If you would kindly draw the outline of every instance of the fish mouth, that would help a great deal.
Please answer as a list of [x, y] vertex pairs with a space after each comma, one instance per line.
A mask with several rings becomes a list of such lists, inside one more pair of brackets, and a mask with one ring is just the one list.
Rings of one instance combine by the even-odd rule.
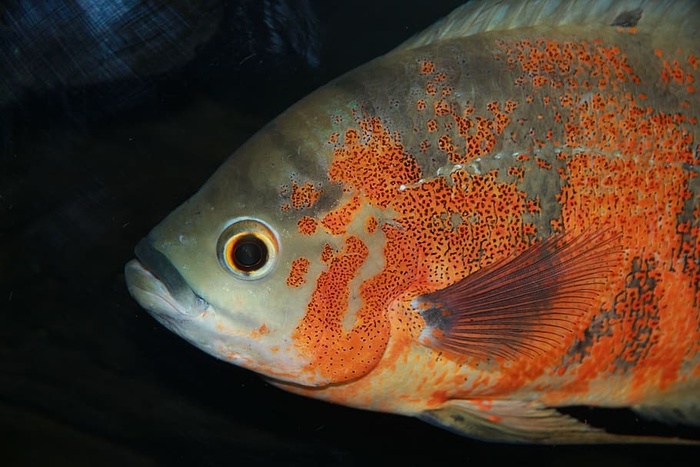
[[136, 259], [129, 262], [125, 268], [125, 277], [130, 294], [146, 309], [161, 316], [168, 316], [195, 317], [204, 312], [209, 306], [206, 300], [195, 293], [180, 273], [166, 256], [155, 248], [148, 238], [143, 238], [135, 248]]

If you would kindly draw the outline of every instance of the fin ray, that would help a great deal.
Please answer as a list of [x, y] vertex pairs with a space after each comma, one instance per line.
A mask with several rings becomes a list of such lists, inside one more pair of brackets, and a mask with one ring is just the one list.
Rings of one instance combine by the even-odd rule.
[[615, 236], [602, 232], [587, 231], [579, 235], [567, 234], [551, 237], [532, 246], [517, 256], [498, 261], [445, 288], [418, 298], [419, 307], [427, 325], [423, 333], [429, 345], [467, 356], [490, 358], [497, 356], [512, 359], [521, 355], [532, 357], [556, 346], [575, 329], [581, 317], [590, 312], [592, 301], [598, 296], [599, 290], [617, 260], [619, 248]]
[[682, 37], [697, 38], [700, 30], [697, 26], [700, 21], [700, 2], [693, 0], [662, 0], [658, 1], [636, 0], [507, 0], [500, 1], [473, 0], [458, 8], [434, 25], [406, 41], [394, 50], [403, 50], [415, 48], [441, 41], [465, 37], [491, 31], [502, 31], [528, 27], [545, 27], [554, 28], [569, 25], [586, 26], [595, 28], [610, 27], [636, 27], [641, 31], [658, 34], [662, 33]]
[[423, 412], [417, 416], [427, 422], [447, 429], [461, 435], [486, 441], [516, 443], [567, 444], [613, 443], [649, 443], [698, 444], [697, 440], [691, 439], [610, 433], [600, 428], [591, 426], [573, 417], [534, 401], [498, 400], [451, 400], [441, 408]]

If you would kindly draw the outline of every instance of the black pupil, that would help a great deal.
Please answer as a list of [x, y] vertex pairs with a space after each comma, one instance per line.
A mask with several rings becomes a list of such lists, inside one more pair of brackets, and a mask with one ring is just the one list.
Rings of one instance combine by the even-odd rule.
[[263, 241], [253, 235], [249, 235], [239, 239], [234, 247], [234, 260], [235, 266], [244, 271], [253, 271], [262, 267], [267, 259], [267, 249]]

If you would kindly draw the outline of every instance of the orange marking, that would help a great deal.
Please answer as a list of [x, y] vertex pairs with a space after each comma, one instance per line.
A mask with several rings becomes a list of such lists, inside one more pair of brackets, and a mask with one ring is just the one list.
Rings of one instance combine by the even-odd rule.
[[317, 371], [334, 383], [362, 376], [373, 368], [380, 360], [389, 338], [389, 326], [381, 308], [364, 306], [358, 312], [352, 327], [347, 333], [343, 328], [342, 322], [348, 307], [350, 292], [350, 282], [358, 273], [368, 254], [367, 246], [356, 237], [348, 237], [342, 252], [338, 253], [318, 279], [304, 318], [294, 331], [292, 336], [300, 350], [311, 357], [311, 371]]
[[311, 235], [315, 233], [318, 225], [317, 221], [313, 218], [308, 216], [302, 216], [297, 223], [299, 233], [303, 235]]
[[259, 328], [255, 330], [251, 333], [251, 337], [255, 338], [259, 338], [269, 333], [270, 332], [268, 327], [264, 324], [259, 327]]
[[520, 181], [524, 180], [525, 170], [523, 167], [513, 166], [508, 168], [508, 175], [514, 176]]
[[331, 233], [335, 235], [339, 235], [345, 233], [347, 227], [352, 221], [355, 215], [361, 206], [361, 204], [359, 196], [353, 196], [344, 204], [334, 210], [327, 213], [321, 220], [321, 224]]
[[323, 192], [322, 190], [316, 188], [312, 182], [306, 182], [302, 185], [300, 185], [296, 182], [292, 182], [291, 203], [291, 207], [295, 209], [310, 208], [319, 200]]
[[446, 100], [441, 99], [435, 102], [434, 107], [435, 115], [437, 116], [441, 116], [450, 114], [450, 106]]
[[552, 167], [551, 163], [548, 162], [543, 159], [537, 158], [535, 158], [535, 160], [538, 166], [543, 169], [548, 170], [552, 168]]
[[435, 66], [433, 62], [429, 61], [422, 61], [420, 65], [420, 74], [426, 75], [434, 73], [435, 69]]
[[693, 54], [690, 54], [687, 58], [687, 63], [689, 64], [692, 69], [697, 71], [700, 67], [700, 59]]
[[[420, 164], [401, 144], [401, 135], [379, 118], [355, 112], [353, 126], [337, 141], [329, 174], [331, 181], [342, 183], [346, 201], [321, 219], [321, 225], [345, 243], [340, 252], [325, 244], [320, 260], [328, 268], [318, 278], [306, 315], [294, 334], [300, 349], [312, 356], [312, 366], [333, 381], [344, 381], [365, 374], [381, 359], [382, 371], [392, 368], [415, 345], [423, 323], [406, 303], [416, 296], [438, 290], [495, 261], [522, 250], [538, 240], [538, 225], [550, 226], [554, 234], [604, 226], [620, 233], [624, 254], [587, 319], [580, 321], [564, 343], [569, 352], [551, 352], [535, 360], [521, 359], [504, 366], [481, 382], [491, 394], [503, 394], [536, 382], [545, 388], [552, 373], [568, 382], [561, 395], [587, 391], [591, 380], [611, 374], [630, 375], [632, 393], [641, 394], [648, 388], [673, 384], [682, 375], [682, 365], [700, 351], [700, 320], [696, 303], [700, 303], [700, 268], [695, 260], [700, 249], [700, 207], [692, 207], [694, 194], [688, 186], [693, 173], [685, 167], [697, 164], [696, 118], [680, 108], [677, 114], [660, 113], [637, 85], [641, 82], [621, 48], [597, 41], [564, 43], [550, 40], [498, 41], [503, 66], [513, 74], [520, 101], [457, 102], [448, 74], [433, 75], [437, 65], [430, 60], [418, 63], [419, 95], [412, 104], [435, 111], [415, 115], [410, 138], [418, 148], [421, 164], [433, 157], [458, 164], [489, 156], [512, 138], [527, 143], [505, 172], [485, 171], [476, 175], [458, 167], [442, 177], [423, 176]], [[391, 212], [391, 221], [375, 225], [370, 216], [363, 225], [366, 232], [382, 231], [384, 269], [354, 288], [369, 250], [359, 238], [348, 236], [347, 227], [365, 205]], [[524, 192], [531, 172], [550, 176], [560, 189], [555, 218], [544, 218], [548, 205], [533, 193]], [[666, 78], [681, 91], [691, 85], [699, 62], [694, 56], [667, 61]], [[443, 390], [435, 379], [427, 382], [425, 395], [435, 404], [458, 394]], [[342, 326], [351, 292], [361, 302], [352, 304], [357, 316], [349, 331]], [[535, 158], [544, 142], [560, 151], [554, 156]], [[439, 358], [457, 363], [457, 356], [441, 355], [430, 360], [433, 368], [440, 368]], [[536, 113], [543, 113], [543, 120], [527, 134]], [[442, 374], [443, 385], [465, 383]], [[389, 337], [388, 319], [392, 320], [391, 346], [385, 347]], [[647, 86], [660, 86], [663, 76]], [[368, 386], [354, 386], [358, 394]]]
[[321, 256], [321, 261], [326, 264], [330, 264], [335, 257], [336, 253], [335, 249], [329, 244], [325, 244], [322, 251]]
[[428, 407], [438, 407], [446, 402], [450, 398], [444, 390], [437, 390], [439, 391], [434, 391], [432, 395], [427, 402]]
[[414, 183], [420, 178], [420, 170], [415, 160], [409, 155], [405, 153], [404, 147], [392, 137], [378, 118], [372, 117], [362, 121], [365, 126], [364, 135], [367, 139], [367, 143], [360, 143], [356, 140], [346, 141], [344, 146], [335, 151], [333, 161], [329, 170], [330, 181], [342, 181], [348, 186], [359, 190], [371, 202], [383, 207], [394, 197], [400, 185]]
[[527, 211], [531, 214], [540, 214], [541, 210], [539, 196], [538, 196], [534, 199], [527, 199], [526, 202], [526, 207]]
[[287, 285], [291, 287], [298, 287], [302, 285], [307, 281], [305, 277], [308, 272], [310, 265], [310, 261], [307, 259], [302, 257], [296, 259], [292, 262], [289, 274], [286, 281]]
[[370, 234], [375, 232], [377, 230], [378, 224], [376, 217], [372, 216], [371, 216], [367, 218], [365, 225], [365, 231]]

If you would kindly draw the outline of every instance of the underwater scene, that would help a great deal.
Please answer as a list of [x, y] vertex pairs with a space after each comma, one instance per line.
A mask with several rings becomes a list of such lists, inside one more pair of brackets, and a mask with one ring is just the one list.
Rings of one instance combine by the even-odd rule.
[[[0, 3], [0, 448], [2, 466], [66, 465], [135, 466], [351, 466], [381, 463], [409, 466], [486, 462], [557, 466], [622, 466], [693, 465], [699, 450], [698, 351], [681, 365], [687, 400], [647, 418], [621, 403], [596, 405], [584, 396], [562, 404], [558, 411], [534, 410], [504, 430], [490, 426], [510, 414], [508, 406], [474, 422], [482, 428], [472, 431], [459, 414], [430, 411], [416, 415], [393, 400], [382, 405], [365, 393], [375, 386], [356, 386], [353, 400], [345, 393], [317, 396], [292, 374], [235, 356], [229, 361], [178, 322], [156, 312], [163, 307], [177, 308], [184, 279], [161, 260], [162, 253], [139, 242], [181, 204], [187, 201], [238, 148], [281, 113], [326, 83], [398, 46], [464, 4], [464, 0], [350, 0], [342, 3], [319, 0], [81, 0], [7, 0]], [[416, 365], [435, 352], [455, 353], [454, 361], [489, 371], [503, 361], [507, 369], [520, 357], [531, 363], [564, 344], [576, 349], [565, 356], [575, 364], [586, 353], [599, 320], [587, 328], [552, 323], [561, 318], [545, 315], [511, 331], [516, 337], [501, 346], [485, 338], [483, 345], [453, 329], [442, 307], [450, 298], [422, 283], [414, 287], [426, 301], [422, 306], [406, 298], [406, 309], [416, 306], [426, 330], [415, 344]], [[605, 281], [593, 273], [614, 263], [616, 234], [583, 229], [580, 237], [566, 236], [512, 247], [523, 255], [507, 263], [505, 250], [497, 250], [493, 264], [517, 265], [545, 248], [563, 247], [551, 256], [561, 274], [575, 275], [574, 279], [556, 279], [547, 303], [586, 301]], [[697, 99], [693, 85], [700, 61], [687, 60], [669, 71], [669, 87], [678, 84], [691, 97], [680, 100], [674, 123], [693, 160], [700, 158]], [[315, 205], [324, 210], [325, 196], [343, 196], [343, 188], [297, 190], [314, 164], [308, 164], [290, 177], [289, 216]], [[124, 266], [136, 257], [148, 266], [162, 267], [163, 294], [140, 292], [141, 283]], [[399, 61], [387, 69], [387, 87], [377, 90], [353, 76], [339, 86], [344, 92], [367, 88], [381, 96], [407, 85], [399, 79], [404, 65]], [[690, 239], [700, 187], [692, 180], [677, 217], [688, 222], [670, 227]], [[645, 12], [631, 7], [606, 24], [632, 35], [638, 24], [643, 38]], [[256, 272], [260, 245], [254, 242], [228, 265], [245, 278]], [[430, 60], [417, 59], [420, 76], [433, 76], [444, 98], [469, 91], [446, 86]], [[696, 301], [675, 342], [695, 340], [694, 349], [700, 348]], [[261, 150], [244, 168], [260, 166], [259, 179], [282, 166]], [[395, 225], [377, 212], [391, 203], [377, 199], [367, 211], [389, 237]], [[550, 213], [544, 192], [519, 222], [534, 229], [526, 220]], [[335, 379], [312, 366], [317, 386], [342, 387], [352, 376]], [[306, 273], [326, 277], [307, 262], [301, 275], [288, 274], [286, 285], [303, 286]], [[384, 98], [396, 115], [426, 106], [421, 94], [411, 107]], [[554, 339], [519, 340], [523, 329], [538, 336], [537, 326], [554, 329]], [[513, 286], [540, 283], [517, 275], [511, 268], [501, 274]], [[263, 292], [293, 303], [296, 289], [268, 289]], [[438, 146], [405, 135], [405, 145], [437, 152]], [[489, 90], [497, 93], [501, 78], [484, 65]], [[504, 103], [494, 121], [519, 122]], [[334, 227], [305, 215], [317, 235]], [[498, 129], [493, 135], [512, 135], [503, 149], [526, 138]], [[634, 362], [643, 360], [650, 349], [634, 345]], [[543, 389], [542, 401], [560, 400], [564, 395]], [[652, 333], [658, 316], [654, 315], [637, 337]], [[277, 127], [259, 145], [285, 137]], [[298, 229], [278, 235], [283, 240], [292, 234], [306, 238], [301, 221]], [[629, 361], [608, 379], [619, 385]], [[335, 259], [351, 262], [350, 243]], [[454, 181], [468, 164], [453, 161]], [[493, 147], [482, 141], [480, 157], [486, 160]], [[374, 176], [369, 170], [354, 177], [356, 185]], [[457, 47], [444, 38], [416, 41], [445, 41], [438, 51]], [[576, 429], [593, 440], [576, 445]], [[507, 20], [516, 25], [527, 21], [525, 12]], [[435, 113], [442, 117], [452, 111], [435, 102]], [[190, 293], [199, 306], [206, 297], [202, 290]], [[497, 11], [483, 21], [504, 24]], [[333, 175], [339, 180], [347, 174], [349, 163]], [[648, 436], [681, 441], [658, 444]], [[520, 393], [514, 390], [503, 397], [507, 404]], [[559, 4], [569, 0], [541, 1], [524, 4]], [[505, 320], [511, 316], [499, 310], [491, 316]], [[558, 219], [546, 219], [554, 235]], [[445, 265], [451, 283], [459, 275]], [[595, 437], [604, 430], [621, 438]], [[658, 366], [674, 365], [676, 353]], [[581, 295], [569, 291], [585, 281]], [[552, 425], [531, 420], [551, 416]], [[228, 167], [237, 175], [236, 154]], [[396, 192], [413, 188], [396, 182]], [[573, 435], [556, 436], [573, 425]], [[390, 250], [373, 246], [369, 255]], [[500, 165], [483, 162], [484, 172]], [[698, 264], [696, 249], [687, 264]], [[415, 374], [430, 375], [414, 365]], [[687, 293], [680, 287], [666, 294]], [[522, 127], [540, 129], [534, 121]]]

